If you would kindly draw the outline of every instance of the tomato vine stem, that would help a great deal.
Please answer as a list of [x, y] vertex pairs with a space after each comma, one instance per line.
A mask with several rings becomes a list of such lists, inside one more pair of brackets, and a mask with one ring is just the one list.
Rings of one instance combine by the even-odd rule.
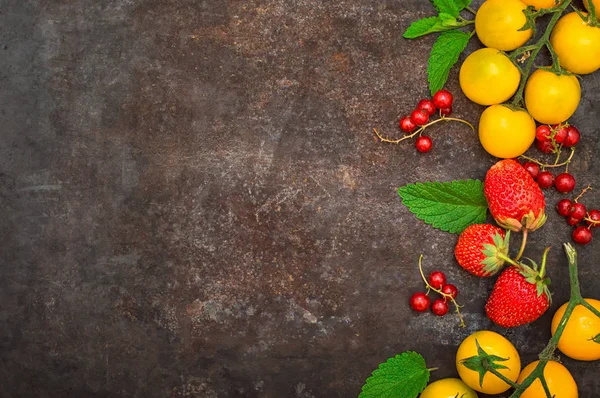
[[[551, 45], [549, 40], [551, 32], [565, 10], [570, 4], [572, 0], [564, 0], [561, 4], [553, 8], [545, 10], [545, 13], [553, 13], [553, 16], [541, 38], [534, 44], [526, 47], [531, 53], [527, 60], [527, 62], [522, 74], [520, 84], [516, 94], [511, 104], [517, 107], [523, 107], [523, 97], [525, 86], [534, 64], [536, 58], [543, 47], [551, 48]], [[558, 57], [552, 55], [553, 61], [558, 63]], [[560, 65], [553, 63], [553, 69], [558, 68], [560, 69]], [[517, 55], [521, 49], [517, 49]], [[551, 54], [554, 52], [551, 49]]]

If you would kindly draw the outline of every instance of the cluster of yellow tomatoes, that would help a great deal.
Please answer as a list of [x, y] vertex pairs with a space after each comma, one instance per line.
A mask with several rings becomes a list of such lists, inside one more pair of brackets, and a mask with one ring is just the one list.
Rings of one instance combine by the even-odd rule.
[[[476, 391], [491, 395], [500, 394], [510, 389], [510, 386], [492, 373], [486, 373], [480, 385], [479, 373], [464, 366], [462, 362], [466, 359], [478, 355], [477, 343], [488, 355], [494, 355], [506, 360], [497, 363], [505, 367], [497, 370], [503, 375], [514, 382], [520, 383], [533, 372], [539, 361], [532, 362], [522, 369], [519, 353], [511, 342], [501, 335], [495, 332], [483, 330], [473, 333], [464, 340], [459, 347], [456, 356], [456, 366], [460, 378], [447, 378], [432, 383], [421, 393], [420, 398], [477, 398]], [[585, 361], [600, 361], [600, 345], [593, 340], [600, 335], [600, 319], [583, 306], [577, 305], [574, 310], [559, 340], [558, 349], [565, 355], [573, 359]], [[572, 375], [564, 365], [555, 361], [549, 361], [544, 368], [544, 377], [551, 393], [556, 398], [578, 398], [577, 385]], [[539, 398], [546, 397], [541, 381], [537, 379], [520, 397], [525, 398]], [[554, 336], [568, 303], [564, 303], [554, 315], [551, 325], [551, 332]], [[600, 310], [600, 300], [584, 299], [595, 308]]]
[[[482, 114], [479, 126], [479, 137], [484, 149], [492, 155], [501, 158], [513, 158], [521, 155], [534, 143], [536, 126], [535, 122], [552, 125], [564, 122], [573, 115], [580, 101], [581, 90], [578, 78], [573, 74], [589, 74], [600, 68], [600, 28], [592, 26], [576, 12], [570, 12], [560, 18], [551, 32], [550, 42], [566, 74], [558, 74], [548, 69], [538, 68], [529, 77], [525, 87], [524, 98], [526, 110], [500, 105], [515, 95], [521, 80], [521, 72], [506, 53], [524, 46], [533, 34], [532, 29], [520, 30], [527, 22], [524, 10], [530, 4], [538, 9], [555, 7], [555, 0], [486, 0], [476, 12], [475, 27], [478, 38], [486, 47], [470, 54], [461, 66], [459, 78], [462, 90], [469, 99], [478, 104], [489, 106]], [[592, 1], [600, 18], [600, 0], [584, 0], [587, 9]], [[527, 51], [520, 56], [528, 57]]]

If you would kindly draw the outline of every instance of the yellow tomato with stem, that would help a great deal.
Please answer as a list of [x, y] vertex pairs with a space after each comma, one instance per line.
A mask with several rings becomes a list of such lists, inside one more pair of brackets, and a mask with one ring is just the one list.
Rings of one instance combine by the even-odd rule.
[[[554, 398], [578, 398], [578, 389], [576, 383], [568, 369], [563, 365], [555, 361], [548, 361], [544, 368], [543, 374], [550, 392]], [[538, 398], [547, 396], [539, 378], [538, 377], [523, 393], [520, 398]], [[520, 384], [528, 376], [532, 373], [540, 361], [535, 361], [526, 366], [522, 371], [517, 382]]]
[[578, 107], [581, 97], [581, 89], [579, 81], [577, 77], [573, 75], [558, 75], [548, 70], [541, 69], [537, 69], [529, 78], [526, 84], [525, 91], [525, 104], [528, 112], [535, 120], [542, 124], [556, 124], [564, 122], [571, 117]]
[[461, 66], [459, 74], [459, 80], [462, 91], [471, 101], [481, 105], [490, 105], [502, 103], [512, 97], [517, 90], [520, 82], [521, 75], [519, 70], [505, 54], [497, 49], [489, 48], [484, 48], [471, 53], [465, 60]]
[[475, 30], [480, 41], [487, 47], [495, 48], [504, 51], [510, 51], [522, 46], [532, 37], [532, 29], [520, 31], [527, 21], [523, 11], [528, 6], [520, 0], [486, 0], [477, 11], [475, 18]]
[[419, 397], [422, 398], [454, 398], [458, 397], [465, 398], [478, 398], [478, 395], [461, 380], [456, 378], [446, 378], [434, 382], [428, 385], [423, 391]]
[[510, 386], [495, 375], [489, 372], [485, 373], [482, 383], [480, 385], [480, 377], [478, 372], [468, 368], [463, 361], [478, 355], [478, 349], [477, 345], [489, 355], [496, 355], [504, 360], [497, 363], [502, 365], [506, 368], [497, 369], [500, 373], [512, 381], [516, 381], [519, 375], [521, 368], [521, 364], [520, 357], [516, 349], [511, 342], [501, 335], [492, 331], [482, 330], [473, 333], [464, 340], [459, 347], [456, 356], [456, 366], [460, 377], [466, 385], [474, 390], [487, 394], [499, 394], [508, 390]]
[[536, 11], [537, 10], [544, 8], [551, 8], [555, 6], [555, 0], [522, 0], [526, 5], [530, 5], [535, 7]]
[[490, 154], [499, 158], [515, 158], [525, 153], [535, 140], [536, 128], [535, 120], [524, 110], [515, 108], [513, 109], [503, 105], [492, 105], [484, 110], [481, 116], [479, 124], [479, 136], [480, 142], [485, 150]]
[[578, 74], [588, 74], [593, 72], [600, 68], [600, 28], [591, 26], [574, 11], [561, 17], [553, 29], [550, 38], [551, 44], [559, 58], [560, 64], [562, 67], [570, 72]]
[[590, 11], [591, 7], [590, 8], [590, 4], [592, 4], [594, 5], [596, 17], [600, 20], [600, 0], [584, 0], [584, 5], [587, 10]]
[[[588, 309], [578, 304], [574, 309], [569, 319], [558, 343], [558, 349], [564, 354], [573, 359], [585, 361], [589, 361], [600, 360], [600, 344], [597, 342], [600, 338], [600, 319]], [[552, 336], [555, 334], [562, 317], [564, 314], [568, 303], [564, 303], [556, 312], [552, 320], [551, 329]], [[600, 300], [585, 298], [584, 300], [600, 312]]]

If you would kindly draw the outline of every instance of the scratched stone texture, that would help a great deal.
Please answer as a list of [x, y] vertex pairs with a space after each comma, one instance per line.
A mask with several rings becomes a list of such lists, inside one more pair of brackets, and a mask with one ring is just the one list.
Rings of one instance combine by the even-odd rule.
[[[431, 128], [435, 149], [427, 155], [417, 154], [411, 142], [397, 146], [378, 143], [370, 131], [375, 125], [390, 135], [398, 134], [397, 120], [427, 94], [426, 64], [433, 36], [409, 42], [400, 36], [411, 21], [431, 14], [434, 8], [425, 0], [247, 0], [0, 0], [0, 397], [270, 397], [277, 398], [356, 397], [366, 377], [383, 359], [406, 350], [418, 350], [436, 370], [432, 379], [456, 375], [453, 356], [461, 339], [477, 329], [492, 329], [509, 336], [521, 353], [524, 364], [532, 361], [548, 339], [551, 313], [568, 298], [568, 277], [561, 243], [569, 240], [570, 227], [551, 209], [561, 196], [548, 190], [549, 224], [531, 236], [526, 255], [539, 258], [545, 246], [552, 245], [549, 260], [556, 298], [550, 311], [537, 323], [507, 331], [490, 324], [482, 310], [494, 281], [475, 278], [460, 269], [452, 256], [456, 237], [422, 224], [402, 205], [395, 188], [418, 181], [482, 178], [495, 160], [482, 150], [474, 133], [461, 124], [448, 123]], [[598, 73], [582, 78], [583, 100], [572, 121], [584, 134], [571, 168], [579, 185], [599, 186], [584, 198], [589, 207], [600, 207], [599, 147], [600, 81]], [[411, 294], [422, 288], [416, 262], [422, 252], [426, 272], [440, 268], [458, 288], [468, 328], [460, 329], [453, 314], [442, 318], [411, 312], [407, 303]], [[599, 242], [595, 241], [579, 251], [584, 295], [598, 297], [597, 265]], [[599, 365], [565, 360], [585, 398], [600, 395]], [[447, 86], [456, 95], [455, 115], [476, 123], [483, 108], [470, 103], [460, 92], [455, 67]], [[480, 47], [475, 38], [467, 51]]]

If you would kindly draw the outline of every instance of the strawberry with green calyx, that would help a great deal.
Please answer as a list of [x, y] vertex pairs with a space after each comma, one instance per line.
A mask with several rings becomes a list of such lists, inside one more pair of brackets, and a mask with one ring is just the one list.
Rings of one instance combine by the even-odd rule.
[[549, 308], [551, 301], [551, 294], [548, 288], [550, 280], [545, 277], [546, 260], [549, 249], [548, 247], [543, 254], [541, 268], [531, 259], [531, 267], [519, 262], [505, 270], [498, 278], [485, 307], [487, 317], [500, 326], [508, 328], [523, 325], [535, 321]]
[[455, 257], [460, 266], [472, 274], [481, 277], [487, 277], [496, 274], [503, 266], [505, 261], [504, 258], [508, 255], [510, 232], [506, 233], [502, 228], [489, 224], [472, 224], [461, 233], [455, 247]]
[[539, 228], [545, 223], [547, 216], [545, 212], [545, 199], [542, 190], [523, 166], [513, 159], [506, 159], [498, 162], [488, 170], [484, 183], [484, 194], [488, 202], [490, 213], [499, 225], [506, 229], [514, 231], [533, 231]]

